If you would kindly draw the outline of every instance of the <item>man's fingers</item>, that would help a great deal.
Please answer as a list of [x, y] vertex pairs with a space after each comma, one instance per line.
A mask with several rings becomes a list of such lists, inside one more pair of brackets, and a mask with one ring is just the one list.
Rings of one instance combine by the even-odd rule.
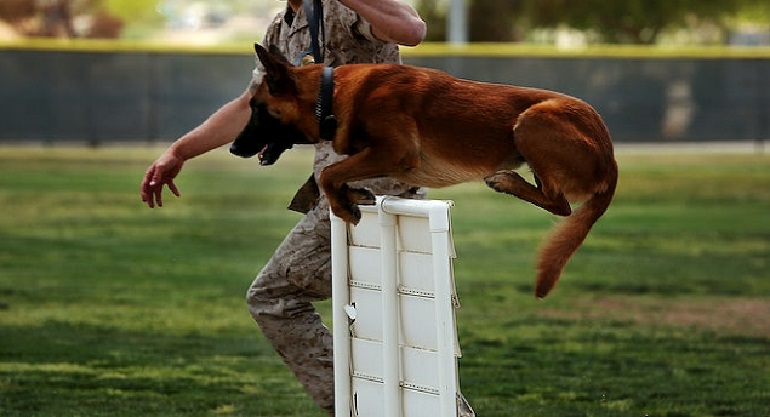
[[151, 208], [163, 206], [162, 194], [164, 185], [168, 185], [170, 191], [179, 198], [180, 192], [177, 186], [174, 182], [174, 177], [178, 170], [171, 169], [168, 165], [157, 162], [148, 169], [142, 182], [141, 191], [142, 200]]
[[170, 190], [175, 196], [180, 197], [180, 193], [175, 183], [172, 180], [167, 183]]
[[155, 204], [156, 184], [153, 179], [157, 175], [157, 171], [152, 167], [148, 169], [143, 179], [141, 186], [141, 195], [142, 201], [146, 203], [150, 208], [154, 208]]
[[162, 207], [163, 206], [162, 199], [162, 185], [161, 185], [155, 189], [153, 193], [153, 198], [155, 202], [156, 202], [158, 207]]
[[150, 183], [149, 183], [151, 187], [159, 186], [159, 188], [162, 188], [163, 181], [163, 176], [162, 169], [156, 168], [153, 173], [150, 179]]

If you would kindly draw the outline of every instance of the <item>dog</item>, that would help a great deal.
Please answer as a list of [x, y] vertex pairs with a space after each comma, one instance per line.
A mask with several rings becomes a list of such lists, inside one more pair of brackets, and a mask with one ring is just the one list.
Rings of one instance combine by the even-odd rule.
[[[258, 106], [264, 106], [271, 117], [302, 132], [310, 141], [331, 140], [334, 151], [349, 157], [325, 168], [320, 174], [319, 185], [327, 197], [333, 213], [347, 222], [357, 224], [361, 215], [357, 204], [371, 204], [376, 200], [369, 190], [350, 188], [347, 183], [378, 177], [390, 177], [418, 187], [439, 188], [472, 181], [483, 181], [495, 191], [512, 195], [566, 219], [557, 226], [539, 251], [535, 295], [542, 299], [553, 289], [566, 264], [582, 243], [597, 220], [605, 213], [615, 194], [618, 171], [609, 131], [599, 114], [587, 102], [561, 93], [540, 89], [480, 82], [456, 78], [438, 70], [400, 64], [346, 64], [330, 70], [318, 63], [294, 68], [275, 47], [268, 50], [257, 44], [256, 53], [265, 70], [261, 84], [255, 88], [253, 98]], [[335, 120], [333, 133], [324, 139], [323, 110], [318, 107], [325, 100], [329, 101]], [[322, 97], [324, 73], [332, 74], [334, 84], [328, 98]], [[534, 185], [514, 171], [526, 164], [534, 174]], [[573, 213], [571, 203], [583, 202]]]

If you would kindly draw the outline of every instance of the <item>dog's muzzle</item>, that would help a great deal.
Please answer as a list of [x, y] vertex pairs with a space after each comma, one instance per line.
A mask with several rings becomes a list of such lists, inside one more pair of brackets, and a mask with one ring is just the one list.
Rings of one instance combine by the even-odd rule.
[[257, 104], [254, 99], [250, 100], [251, 116], [247, 124], [234, 140], [230, 147], [230, 153], [243, 158], [249, 158], [258, 155], [260, 165], [271, 165], [275, 163], [283, 152], [293, 147], [294, 144], [309, 143], [305, 136], [299, 130], [292, 126], [282, 124], [279, 120], [270, 115], [265, 105]]

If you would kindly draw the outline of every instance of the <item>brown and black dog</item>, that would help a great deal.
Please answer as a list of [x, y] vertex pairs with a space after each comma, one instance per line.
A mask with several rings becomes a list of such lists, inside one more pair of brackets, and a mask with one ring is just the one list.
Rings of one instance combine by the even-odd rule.
[[[556, 229], [540, 251], [537, 267], [536, 297], [545, 297], [554, 286], [567, 262], [612, 201], [618, 175], [610, 134], [598, 113], [584, 101], [552, 91], [463, 80], [436, 70], [397, 64], [348, 64], [333, 69], [334, 85], [332, 104], [338, 125], [332, 139], [334, 151], [350, 157], [323, 169], [319, 181], [333, 213], [347, 222], [357, 224], [361, 216], [356, 204], [372, 204], [375, 198], [370, 191], [349, 188], [347, 183], [378, 177], [391, 177], [416, 186], [436, 188], [482, 179], [495, 191], [511, 194], [559, 216], [568, 216]], [[273, 49], [269, 51], [257, 45], [257, 55], [266, 70], [262, 82], [254, 91], [254, 99], [283, 124], [293, 126], [313, 140], [320, 140], [319, 123], [315, 114], [324, 66], [319, 64], [293, 67]], [[535, 185], [531, 184], [513, 170], [527, 164], [535, 176]], [[574, 213], [569, 202], [584, 202]]]

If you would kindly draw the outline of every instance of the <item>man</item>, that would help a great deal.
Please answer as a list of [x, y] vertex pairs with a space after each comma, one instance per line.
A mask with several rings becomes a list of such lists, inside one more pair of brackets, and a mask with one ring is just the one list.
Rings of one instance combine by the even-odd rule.
[[[264, 334], [318, 405], [333, 414], [334, 398], [332, 336], [313, 306], [313, 302], [331, 297], [331, 260], [329, 206], [325, 196], [312, 193], [317, 190], [312, 177], [309, 183], [302, 187], [289, 208], [306, 213], [280, 245], [249, 288], [247, 295], [248, 308]], [[322, 0], [324, 18], [320, 41], [326, 65], [333, 66], [350, 63], [400, 63], [398, 45], [417, 45], [424, 39], [426, 25], [412, 7], [397, 0]], [[162, 205], [162, 189], [166, 184], [174, 195], [180, 195], [174, 181], [186, 160], [231, 142], [246, 124], [251, 114], [249, 103], [253, 90], [261, 81], [261, 70], [258, 62], [251, 84], [244, 94], [222, 107], [203, 123], [170, 146], [149, 168], [142, 183], [142, 199], [151, 207]], [[288, 0], [286, 10], [275, 17], [261, 44], [277, 46], [286, 58], [293, 62], [310, 51], [311, 35], [302, 0]], [[423, 191], [386, 178], [366, 181], [361, 185], [380, 195], [398, 195], [421, 199]], [[329, 142], [316, 144], [314, 175], [316, 181], [322, 169], [343, 157], [334, 153]], [[458, 416], [472, 416], [473, 412], [463, 398], [458, 398]]]

